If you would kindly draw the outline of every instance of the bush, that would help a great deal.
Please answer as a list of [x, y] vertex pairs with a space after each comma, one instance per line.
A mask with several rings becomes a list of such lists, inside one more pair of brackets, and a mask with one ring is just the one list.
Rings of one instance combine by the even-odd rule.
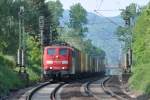
[[40, 65], [41, 63], [41, 50], [38, 42], [35, 41], [33, 37], [29, 36], [27, 40], [27, 59], [28, 65], [27, 66], [27, 70], [29, 74], [29, 78], [31, 82], [34, 82], [40, 79], [41, 69]]
[[146, 94], [150, 94], [150, 81], [149, 77], [150, 73], [150, 66], [149, 68], [150, 64], [141, 64], [143, 65], [134, 66], [133, 73], [134, 73], [132, 77], [131, 77], [129, 82], [132, 89], [133, 88], [137, 90], [140, 90]]
[[12, 89], [14, 89], [20, 87], [24, 85], [19, 78], [17, 74], [17, 72], [16, 72], [11, 68], [14, 67], [14, 61], [13, 63], [10, 59], [6, 59], [8, 58], [2, 55], [0, 55], [0, 96], [6, 94]]
[[130, 79], [130, 86], [135, 89], [141, 91], [146, 94], [150, 94], [150, 37], [150, 19], [149, 8], [145, 8], [147, 9], [143, 9], [140, 16], [137, 18], [135, 26], [133, 30], [133, 54], [134, 60], [135, 65], [133, 65], [133, 75]]
[[[18, 76], [19, 67], [18, 69], [15, 65], [15, 61], [13, 57], [0, 54], [0, 96], [4, 95], [5, 94], [10, 93], [8, 92], [12, 89], [14, 89], [18, 88], [23, 87], [26, 85], [26, 82], [20, 79], [19, 74]], [[40, 79], [41, 70], [40, 65], [41, 58], [41, 54], [39, 46], [39, 44], [32, 39], [34, 38], [29, 37], [27, 41], [27, 60], [28, 64], [26, 65], [27, 69], [27, 73], [29, 74], [29, 78], [31, 83], [36, 82]]]

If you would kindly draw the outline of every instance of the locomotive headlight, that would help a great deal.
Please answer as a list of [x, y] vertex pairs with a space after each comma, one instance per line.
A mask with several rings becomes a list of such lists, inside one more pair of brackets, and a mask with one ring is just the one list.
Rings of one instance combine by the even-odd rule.
[[51, 66], [50, 69], [53, 69]]
[[68, 64], [68, 61], [62, 61], [62, 64]]
[[53, 64], [53, 61], [46, 61], [47, 64]]

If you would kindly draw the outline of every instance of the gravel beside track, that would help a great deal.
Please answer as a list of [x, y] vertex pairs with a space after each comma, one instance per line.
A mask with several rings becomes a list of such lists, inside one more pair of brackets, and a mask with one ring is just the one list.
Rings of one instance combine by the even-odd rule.
[[126, 94], [122, 91], [122, 86], [121, 88], [122, 85], [120, 81], [119, 80], [118, 76], [112, 76], [112, 78], [111, 76], [109, 80], [105, 82], [104, 86], [107, 92], [111, 94], [111, 95], [119, 100], [137, 100], [130, 97], [130, 96]]

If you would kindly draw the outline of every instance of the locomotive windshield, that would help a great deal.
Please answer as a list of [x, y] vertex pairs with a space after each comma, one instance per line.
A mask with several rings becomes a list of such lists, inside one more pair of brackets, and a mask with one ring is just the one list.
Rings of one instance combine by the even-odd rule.
[[52, 48], [48, 48], [48, 55], [52, 55], [56, 54], [56, 49]]
[[62, 48], [59, 50], [59, 54], [62, 55], [67, 55], [67, 50], [68, 52], [67, 48]]

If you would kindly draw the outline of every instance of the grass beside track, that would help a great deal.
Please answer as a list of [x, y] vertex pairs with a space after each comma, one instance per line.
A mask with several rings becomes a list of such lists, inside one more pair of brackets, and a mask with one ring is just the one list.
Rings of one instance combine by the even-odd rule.
[[145, 94], [146, 94], [150, 95], [150, 75], [149, 77], [150, 73], [150, 64], [143, 64], [141, 65], [135, 66], [133, 70], [133, 74], [134, 73], [130, 79], [129, 81], [130, 85], [130, 87], [136, 90], [140, 90], [141, 91]]
[[2, 96], [8, 94], [11, 89], [15, 89], [19, 87], [22, 87], [24, 84], [19, 78], [16, 71], [13, 70], [15, 66], [15, 65], [14, 61], [7, 56], [0, 55], [0, 96]]
[[[14, 90], [25, 87], [27, 83], [27, 82], [24, 81], [20, 79], [19, 75], [18, 74], [18, 68], [16, 67], [14, 58], [10, 56], [7, 56], [0, 54], [0, 98], [4, 96], [6, 96], [11, 92], [9, 91]], [[30, 83], [34, 83], [38, 81], [39, 81], [40, 77], [40, 67], [34, 66], [30, 67], [27, 68], [27, 73], [29, 73], [29, 75]]]

